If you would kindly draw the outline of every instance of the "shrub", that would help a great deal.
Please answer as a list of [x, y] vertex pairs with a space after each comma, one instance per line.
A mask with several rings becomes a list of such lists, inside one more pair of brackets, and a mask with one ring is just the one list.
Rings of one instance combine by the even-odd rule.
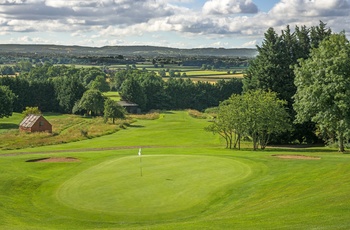
[[188, 114], [192, 117], [200, 119], [207, 119], [208, 117], [208, 115], [204, 113], [202, 113], [196, 110], [188, 110]]

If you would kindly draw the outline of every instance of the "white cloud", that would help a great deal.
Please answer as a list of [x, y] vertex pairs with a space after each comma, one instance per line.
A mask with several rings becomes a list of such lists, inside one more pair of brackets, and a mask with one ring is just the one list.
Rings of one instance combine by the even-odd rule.
[[203, 9], [203, 13], [206, 14], [212, 14], [225, 15], [229, 14], [246, 13], [257, 13], [258, 9], [256, 5], [250, 0], [209, 0], [204, 4]]
[[269, 14], [282, 16], [287, 17], [313, 17], [334, 16], [349, 16], [349, 4], [348, 0], [281, 0], [270, 12]]
[[242, 45], [243, 48], [255, 48], [258, 43], [257, 40], [254, 40], [247, 42], [243, 44]]
[[[257, 7], [252, 0], [207, 0], [200, 10], [197, 1], [192, 0], [69, 0], [0, 0], [0, 15], [1, 35], [18, 34], [20, 38], [25, 33], [64, 33], [65, 36], [69, 35], [65, 42], [91, 45], [124, 44], [135, 44], [129, 37], [136, 38], [148, 37], [150, 40], [154, 34], [165, 32], [180, 38], [188, 38], [198, 41], [191, 43], [200, 46], [204, 44], [217, 47], [224, 46], [232, 46], [226, 42], [228, 38], [236, 36], [251, 40], [241, 46], [245, 47], [254, 46], [254, 40], [259, 40], [270, 26], [278, 32], [289, 24], [292, 28], [296, 25], [317, 25], [320, 19], [337, 32], [344, 29], [349, 31], [350, 11], [349, 0], [281, 0], [268, 12], [258, 12]], [[170, 42], [153, 36], [153, 39], [143, 43], [138, 40], [136, 44], [149, 44], [186, 47], [186, 42], [174, 39]], [[197, 10], [188, 8], [191, 4], [196, 3]], [[15, 40], [21, 42], [38, 42], [33, 40], [23, 40]]]

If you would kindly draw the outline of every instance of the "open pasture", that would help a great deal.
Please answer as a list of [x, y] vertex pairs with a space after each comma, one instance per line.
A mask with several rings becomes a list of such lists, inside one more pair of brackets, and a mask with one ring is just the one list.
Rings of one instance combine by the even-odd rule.
[[[185, 111], [163, 113], [159, 120], [139, 120], [129, 127], [112, 134], [91, 139], [59, 145], [4, 151], [0, 152], [0, 225], [2, 229], [346, 229], [350, 228], [348, 217], [350, 213], [350, 173], [349, 169], [350, 155], [337, 153], [334, 149], [322, 148], [295, 149], [291, 148], [269, 148], [264, 151], [250, 151], [250, 143], [244, 143], [244, 150], [227, 150], [219, 138], [202, 130], [209, 123], [205, 120], [192, 118]], [[30, 160], [45, 158], [67, 158], [79, 160], [70, 162], [26, 162]], [[138, 157], [138, 149], [142, 147], [142, 157]], [[298, 157], [281, 158], [280, 155]]]

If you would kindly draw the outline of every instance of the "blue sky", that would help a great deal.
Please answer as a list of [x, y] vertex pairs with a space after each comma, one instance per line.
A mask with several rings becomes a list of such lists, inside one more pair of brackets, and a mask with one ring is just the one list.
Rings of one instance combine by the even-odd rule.
[[318, 24], [320, 20], [324, 22], [336, 32], [345, 31], [349, 36], [350, 26], [350, 0], [177, 0], [38, 0], [0, 0], [0, 44], [47, 44], [70, 45], [93, 46], [98, 47], [110, 45], [150, 45], [183, 48], [218, 47], [229, 48], [252, 47], [261, 44], [265, 30], [273, 26], [278, 33], [288, 25], [292, 27], [305, 25], [309, 27]]

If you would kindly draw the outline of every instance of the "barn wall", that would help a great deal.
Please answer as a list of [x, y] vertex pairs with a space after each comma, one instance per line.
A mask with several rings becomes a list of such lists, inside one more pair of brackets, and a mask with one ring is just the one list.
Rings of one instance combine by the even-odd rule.
[[33, 125], [32, 127], [27, 127], [29, 128], [24, 127], [20, 127], [20, 130], [28, 132], [47, 132], [52, 133], [52, 126], [47, 120], [42, 117], [40, 117]]
[[52, 131], [52, 127], [50, 123], [42, 117], [40, 117], [37, 121], [32, 127], [32, 132], [41, 132], [46, 131], [51, 133]]

